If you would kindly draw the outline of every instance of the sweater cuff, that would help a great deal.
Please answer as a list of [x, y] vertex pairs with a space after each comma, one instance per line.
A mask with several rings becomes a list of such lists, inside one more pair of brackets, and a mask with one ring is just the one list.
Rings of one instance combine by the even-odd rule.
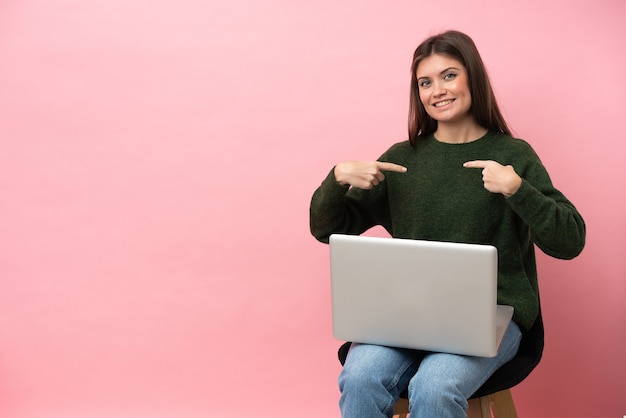
[[516, 193], [506, 198], [511, 205], [516, 206], [523, 203], [531, 192], [532, 187], [526, 180], [522, 178], [522, 182]]
[[508, 198], [506, 199], [514, 211], [519, 215], [528, 223], [536, 216], [542, 216], [541, 213], [537, 213], [540, 209], [543, 196], [537, 189], [524, 179], [522, 179], [522, 183], [516, 193]]
[[328, 191], [335, 194], [341, 194], [341, 195], [345, 194], [350, 187], [349, 185], [343, 185], [338, 182], [335, 177], [334, 172], [335, 167], [333, 167], [325, 179], [322, 184], [323, 188]]

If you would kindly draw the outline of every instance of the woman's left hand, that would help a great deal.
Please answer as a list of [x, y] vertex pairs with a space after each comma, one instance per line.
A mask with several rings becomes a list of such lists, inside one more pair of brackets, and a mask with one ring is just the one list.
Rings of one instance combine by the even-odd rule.
[[482, 179], [486, 190], [493, 193], [500, 193], [507, 197], [509, 197], [516, 193], [521, 185], [522, 181], [521, 177], [517, 174], [511, 165], [504, 166], [494, 161], [475, 160], [464, 163], [463, 166], [467, 168], [482, 168]]

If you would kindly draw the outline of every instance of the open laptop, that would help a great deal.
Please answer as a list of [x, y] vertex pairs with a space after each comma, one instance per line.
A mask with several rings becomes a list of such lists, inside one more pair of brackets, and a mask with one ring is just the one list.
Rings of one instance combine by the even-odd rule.
[[339, 340], [494, 358], [513, 314], [513, 307], [497, 305], [497, 250], [494, 246], [334, 234], [330, 238], [330, 247], [333, 335]]

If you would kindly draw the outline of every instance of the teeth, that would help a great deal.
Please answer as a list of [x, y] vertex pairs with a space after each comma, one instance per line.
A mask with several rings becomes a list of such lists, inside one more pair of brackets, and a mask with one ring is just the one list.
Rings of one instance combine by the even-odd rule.
[[444, 106], [453, 102], [453, 100], [444, 100], [446, 101], [442, 101], [435, 104], [435, 107], [439, 107]]

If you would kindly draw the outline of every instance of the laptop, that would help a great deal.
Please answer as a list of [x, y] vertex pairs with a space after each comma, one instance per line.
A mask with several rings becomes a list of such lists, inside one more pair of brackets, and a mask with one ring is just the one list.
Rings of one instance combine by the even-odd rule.
[[497, 305], [497, 248], [487, 245], [469, 244], [335, 234], [330, 236], [330, 258], [333, 336], [339, 340], [440, 352], [487, 357], [495, 357], [505, 331], [512, 318], [513, 310], [511, 306]]

